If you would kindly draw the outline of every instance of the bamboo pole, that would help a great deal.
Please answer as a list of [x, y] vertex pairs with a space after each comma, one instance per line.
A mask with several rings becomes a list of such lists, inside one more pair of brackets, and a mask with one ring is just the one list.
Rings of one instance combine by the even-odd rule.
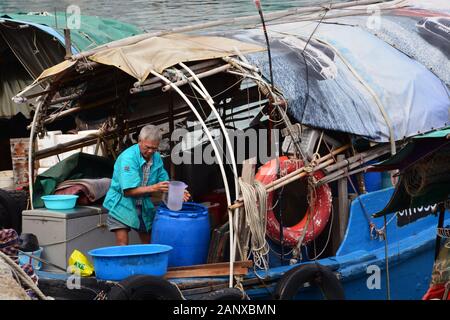
[[239, 60], [231, 57], [223, 57], [222, 59], [226, 62], [230, 64], [237, 64], [253, 72], [259, 73], [261, 71], [256, 67], [254, 66]]
[[[341, 161], [334, 164], [335, 160], [331, 159], [324, 162], [327, 159], [343, 151], [337, 149], [332, 153], [328, 154], [317, 161], [318, 165], [312, 168], [312, 173], [321, 170], [328, 171], [328, 172], [347, 166], [350, 170], [361, 165], [366, 162], [374, 159], [389, 152], [388, 146], [383, 146], [374, 150], [365, 152], [359, 155], [346, 160]], [[291, 173], [266, 185], [266, 190], [269, 192], [276, 190], [292, 182], [307, 176], [310, 172], [304, 172], [305, 168], [303, 167]], [[340, 170], [324, 177], [318, 183], [318, 185], [330, 182], [323, 182], [327, 177], [334, 180], [338, 179], [340, 174], [345, 173], [345, 170]], [[243, 199], [239, 198], [233, 205], [228, 208], [232, 209], [238, 208], [243, 205]], [[349, 144], [340, 148], [349, 147]], [[361, 171], [356, 169], [355, 173]]]
[[[97, 143], [99, 136], [99, 130], [79, 139], [68, 142], [61, 144], [56, 145], [49, 148], [43, 149], [36, 152], [36, 160], [52, 156], [63, 153], [69, 151], [78, 149], [87, 146], [92, 145]], [[156, 124], [163, 123], [167, 121], [167, 116], [160, 118], [160, 115], [158, 115], [158, 119], [153, 119], [156, 117], [145, 118], [130, 122], [127, 124], [129, 133], [136, 132], [148, 123], [150, 122]], [[190, 114], [190, 109], [186, 108], [183, 111], [174, 115], [174, 120], [177, 120], [187, 116]], [[116, 132], [116, 130], [111, 130], [104, 134], [103, 138], [107, 140], [111, 139]]]
[[[291, 178], [301, 173], [305, 170], [305, 167], [302, 167], [282, 177], [281, 178], [266, 185], [266, 189], [270, 189], [272, 188], [279, 183]], [[350, 144], [347, 144], [332, 151], [326, 155], [318, 159], [317, 162], [319, 164], [325, 161], [346, 150], [350, 148]]]
[[[83, 97], [84, 100], [99, 96], [100, 95], [104, 95], [109, 93], [114, 96], [117, 92], [129, 87], [129, 83], [122, 83], [114, 87], [109, 87], [105, 89], [87, 94], [81, 93], [76, 93], [66, 96], [54, 99], [48, 104], [50, 105], [54, 105], [60, 103], [65, 102]], [[96, 79], [97, 82], [101, 79]], [[107, 97], [103, 100], [108, 99]]]
[[[169, 30], [143, 34], [134, 36], [124, 39], [118, 40], [99, 46], [98, 47], [72, 56], [72, 60], [79, 60], [90, 56], [102, 50], [131, 45], [143, 40], [153, 37], [157, 37], [174, 33], [181, 33], [221, 26], [226, 24], [237, 25], [254, 22], [256, 23], [260, 21], [260, 15], [253, 15], [244, 17], [225, 19], [188, 26], [174, 28]], [[348, 8], [350, 7], [368, 5], [385, 2], [382, 0], [356, 0], [354, 1], [339, 3], [335, 3], [324, 6], [315, 6], [290, 9], [266, 14], [266, 19], [272, 19], [281, 18], [285, 16], [327, 10]]]
[[[348, 167], [345, 169], [341, 169], [330, 174], [326, 176], [320, 180], [319, 181], [317, 185], [320, 186], [320, 185], [334, 181], [338, 179], [343, 175], [348, 175], [356, 173], [361, 171], [363, 170], [357, 170], [349, 172], [348, 173], [348, 169], [353, 169], [363, 164], [364, 163], [375, 159], [390, 152], [390, 150], [386, 145], [383, 149], [372, 154], [368, 155], [367, 155], [359, 161], [349, 164], [348, 165], [347, 160], [344, 161], [342, 166], [340, 167]], [[367, 170], [367, 167], [363, 168]]]
[[72, 100], [80, 98], [83, 95], [79, 93], [75, 93], [68, 96], [64, 96], [59, 98], [54, 99], [47, 105], [53, 105]]
[[[369, 161], [374, 159], [375, 158], [385, 154], [385, 151], [387, 147], [388, 146], [384, 145], [358, 154], [333, 165], [332, 165], [325, 170], [327, 174], [327, 172], [331, 172], [346, 166], [350, 166], [359, 160], [359, 165], [363, 164], [365, 161]], [[371, 158], [368, 160], [366, 159]]]
[[34, 163], [36, 159], [35, 152], [35, 147], [37, 134], [36, 127], [40, 119], [41, 114], [40, 113], [41, 109], [45, 104], [50, 95], [54, 95], [54, 92], [50, 90], [50, 84], [48, 84], [44, 90], [50, 92], [45, 96], [41, 96], [37, 99], [39, 100], [33, 118], [31, 125], [31, 129], [29, 141], [28, 154], [28, 175], [29, 185], [30, 203], [31, 209], [34, 209], [33, 202], [33, 194], [34, 172]]
[[[46, 118], [43, 122], [45, 124], [53, 123], [52, 122], [83, 110], [86, 110], [91, 108], [98, 107], [105, 104], [110, 103], [119, 99], [121, 99], [118, 97], [108, 97], [98, 102], [92, 103], [85, 105], [82, 107], [74, 107], [70, 109], [62, 111], [61, 112], [54, 115], [51, 115]], [[32, 128], [30, 124], [27, 128], [28, 129]]]
[[[231, 68], [231, 64], [227, 64], [220, 67], [201, 73], [197, 74], [197, 78], [200, 79], [223, 72]], [[178, 87], [179, 87], [193, 81], [194, 79], [192, 76], [191, 77], [178, 81], [173, 84]], [[171, 89], [172, 87], [168, 85], [165, 85], [162, 89], [163, 93]]]
[[[194, 71], [195, 72], [199, 72], [203, 69], [207, 69], [212, 67], [224, 63], [220, 63], [220, 60], [216, 59], [212, 59], [214, 60], [208, 60], [191, 66], [190, 69]], [[160, 81], [160, 79], [156, 77], [152, 77], [142, 82], [138, 81], [137, 81], [132, 85], [136, 88], [154, 83]], [[179, 71], [183, 72], [183, 69]], [[188, 74], [184, 72], [186, 75]]]
[[[162, 92], [166, 92], [172, 89], [172, 87], [168, 85], [164, 85], [164, 86], [160, 83], [155, 83], [151, 84], [147, 84], [139, 87], [135, 87], [130, 89], [130, 94], [136, 94], [142, 92], [150, 91], [162, 87]], [[223, 65], [223, 66], [200, 73], [196, 76], [200, 79], [220, 73], [225, 71], [232, 67], [230, 65]], [[174, 83], [175, 86], [180, 87], [194, 80], [192, 76], [185, 79], [178, 81]], [[152, 83], [154, 78], [152, 78], [149, 83]]]
[[[283, 17], [275, 22], [271, 23], [268, 21], [267, 25], [271, 26], [286, 23], [291, 23], [309, 21], [319, 20], [321, 19], [326, 20], [352, 16], [361, 15], [368, 15], [368, 6], [361, 6], [350, 9], [344, 12], [334, 13], [327, 13], [324, 17], [324, 14], [319, 12], [306, 15], [299, 15], [296, 17]], [[376, 8], [381, 11], [386, 10], [390, 10], [395, 8], [399, 8], [407, 5], [407, 0], [397, 0], [389, 2], [385, 2]], [[258, 23], [252, 27], [256, 27], [259, 23]]]
[[[307, 175], [308, 173], [304, 172], [305, 166], [294, 171], [289, 174], [274, 181], [270, 183], [265, 186], [267, 191], [270, 192], [278, 189], [282, 187]], [[320, 170], [333, 163], [334, 163], [334, 159], [329, 159], [334, 156], [346, 150], [350, 147], [349, 143], [331, 152], [325, 156], [317, 160], [317, 162], [319, 165], [313, 168], [313, 172]], [[241, 207], [243, 204], [243, 199], [239, 198], [234, 204], [229, 207], [231, 209], [235, 209]]]

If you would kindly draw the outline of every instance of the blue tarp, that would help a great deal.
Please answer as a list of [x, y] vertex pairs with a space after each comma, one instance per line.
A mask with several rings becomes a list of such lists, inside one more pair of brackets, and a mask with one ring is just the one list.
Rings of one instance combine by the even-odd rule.
[[[380, 109], [385, 109], [389, 121], [393, 127], [396, 140], [445, 126], [449, 122], [450, 102], [450, 13], [450, 1], [444, 6], [440, 0], [425, 2], [429, 3], [440, 2], [439, 12], [427, 10], [423, 3], [420, 8], [414, 6], [385, 12], [374, 25], [369, 16], [352, 16], [329, 19], [320, 24], [305, 50], [305, 45], [317, 25], [317, 21], [295, 22], [268, 26], [272, 52], [274, 81], [288, 100], [290, 114], [300, 123], [314, 127], [356, 134], [378, 142], [389, 142], [389, 129]], [[265, 41], [261, 29], [249, 29], [232, 35], [237, 39], [264, 45]], [[267, 52], [248, 55], [249, 60], [260, 68], [266, 78], [270, 79]]]

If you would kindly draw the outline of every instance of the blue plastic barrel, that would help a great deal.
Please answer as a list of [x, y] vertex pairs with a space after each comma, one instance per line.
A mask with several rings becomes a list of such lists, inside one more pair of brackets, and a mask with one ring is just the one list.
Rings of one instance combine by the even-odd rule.
[[367, 172], [365, 173], [364, 174], [364, 178], [366, 190], [368, 192], [372, 192], [377, 191], [382, 189], [382, 180], [381, 173], [379, 172]]
[[[364, 177], [365, 187], [367, 192], [372, 192], [377, 191], [382, 189], [382, 179], [381, 172], [366, 172], [365, 174], [364, 172]], [[366, 163], [369, 164], [374, 164], [378, 162], [373, 160]]]
[[174, 248], [169, 255], [168, 267], [186, 266], [206, 263], [210, 239], [210, 227], [208, 213], [208, 209], [204, 206], [193, 202], [183, 203], [182, 209], [178, 211], [172, 211], [162, 203], [157, 210], [154, 220], [152, 230], [152, 236], [151, 243], [158, 244], [168, 245]]

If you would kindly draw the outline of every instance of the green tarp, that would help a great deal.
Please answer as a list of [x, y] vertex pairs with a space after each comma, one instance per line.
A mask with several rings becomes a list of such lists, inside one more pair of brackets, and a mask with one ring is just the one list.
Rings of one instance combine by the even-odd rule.
[[[27, 117], [34, 106], [27, 104], [16, 105], [11, 98], [30, 84], [45, 70], [63, 61], [65, 56], [64, 28], [66, 27], [66, 14], [60, 12], [55, 15], [19, 14], [0, 14], [0, 117], [9, 118], [20, 112]], [[80, 16], [80, 29], [71, 29], [72, 53], [78, 53], [113, 41], [143, 33], [138, 28], [132, 25], [113, 20], [89, 16]], [[24, 26], [29, 24], [29, 27], [18, 28], [18, 25]], [[11, 57], [16, 61], [10, 61]]]
[[[106, 43], [139, 34], [144, 32], [133, 25], [115, 20], [102, 18], [93, 16], [87, 16], [81, 15], [80, 28], [71, 30], [72, 45], [79, 51], [84, 51]], [[0, 14], [0, 17], [48, 26], [64, 37], [64, 28], [66, 28], [66, 12], [57, 12], [46, 15], [34, 15], [25, 13], [5, 14]]]
[[114, 161], [107, 158], [84, 153], [76, 153], [58, 163], [43, 173], [37, 176], [36, 180], [33, 186], [33, 206], [36, 208], [44, 207], [44, 203], [41, 199], [41, 196], [52, 194], [59, 183], [67, 180], [80, 179], [84, 178], [89, 179], [102, 178], [104, 177], [111, 178], [113, 173]]
[[[381, 211], [373, 215], [376, 217], [410, 208], [417, 208], [423, 206], [433, 205], [448, 200], [450, 193], [450, 162], [444, 162], [440, 161], [440, 167], [430, 167], [430, 161], [438, 156], [442, 156], [444, 160], [450, 157], [450, 127], [413, 137], [407, 145], [395, 155], [389, 159], [374, 166], [382, 171], [385, 170], [400, 170], [400, 179], [396, 186], [394, 193], [387, 206]], [[417, 169], [424, 165], [428, 165], [429, 169], [433, 171], [435, 176], [433, 179], [424, 179], [424, 183], [419, 194], [412, 196], [407, 190], [407, 183], [404, 175], [407, 171]], [[435, 178], [438, 173], [439, 177]]]

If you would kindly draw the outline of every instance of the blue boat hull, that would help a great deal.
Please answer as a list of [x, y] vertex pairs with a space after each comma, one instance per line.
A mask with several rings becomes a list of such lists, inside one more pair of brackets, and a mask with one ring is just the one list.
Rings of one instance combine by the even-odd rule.
[[[335, 256], [317, 260], [316, 262], [330, 268], [337, 274], [344, 288], [346, 300], [387, 300], [386, 264], [385, 255], [385, 241], [378, 239], [372, 239], [369, 230], [369, 220], [366, 213], [371, 215], [383, 209], [391, 197], [394, 188], [390, 188], [363, 195], [352, 203], [346, 234]], [[389, 267], [390, 298], [397, 300], [418, 300], [422, 298], [429, 286], [434, 259], [436, 231], [438, 220], [437, 215], [432, 214], [402, 227], [397, 227], [397, 219], [392, 214], [387, 216], [388, 263]], [[255, 273], [249, 273], [243, 280], [245, 291], [252, 300], [267, 299], [274, 299], [273, 294], [277, 281], [289, 270], [302, 264], [315, 262], [307, 261], [291, 265], [275, 265], [279, 259], [270, 259], [272, 267], [268, 271], [264, 281], [259, 281]], [[180, 278], [170, 280], [184, 287], [201, 287], [206, 285], [209, 289], [213, 283], [222, 287], [228, 285], [228, 277], [212, 277], [208, 278]], [[317, 288], [311, 287], [301, 288], [296, 298], [300, 300], [313, 300], [324, 299], [321, 293]], [[42, 278], [65, 279], [68, 275], [61, 275], [38, 272]], [[375, 219], [369, 218], [379, 229], [383, 227], [384, 219], [380, 218]], [[187, 299], [197, 299], [203, 294], [189, 294], [189, 290], [183, 291]], [[444, 225], [450, 225], [450, 217], [446, 218]]]
[[[387, 300], [387, 286], [385, 248], [385, 241], [378, 239], [371, 239], [369, 231], [369, 223], [366, 214], [372, 215], [385, 207], [393, 192], [393, 188], [389, 188], [360, 196], [362, 204], [358, 200], [354, 200], [351, 206], [349, 221], [345, 237], [335, 256], [316, 261], [321, 264], [329, 267], [338, 274], [344, 287], [346, 299], [355, 300]], [[434, 259], [434, 252], [438, 219], [436, 215], [432, 214], [402, 227], [397, 227], [397, 218], [392, 214], [387, 216], [388, 223], [387, 230], [390, 298], [397, 300], [417, 300], [421, 299], [429, 287]], [[271, 299], [276, 282], [271, 285], [265, 287], [257, 286], [246, 291], [252, 299]], [[315, 288], [302, 288], [296, 298], [304, 300], [314, 300], [323, 298], [319, 290]], [[278, 266], [269, 270], [268, 277], [273, 280], [279, 278], [287, 271], [301, 264], [290, 266]], [[384, 219], [380, 218], [374, 219], [370, 218], [376, 225], [378, 230], [383, 227]], [[450, 218], [446, 218], [444, 225], [450, 224]], [[247, 279], [254, 278], [255, 274], [250, 274]], [[421, 208], [420, 210], [430, 209], [432, 208]], [[315, 263], [311, 261], [307, 263]]]

